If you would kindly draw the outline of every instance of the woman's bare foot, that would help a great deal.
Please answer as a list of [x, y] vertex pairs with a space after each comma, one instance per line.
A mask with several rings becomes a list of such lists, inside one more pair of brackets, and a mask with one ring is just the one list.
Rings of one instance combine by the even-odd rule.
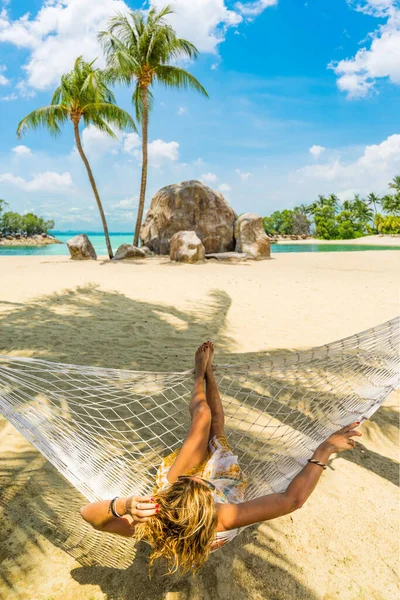
[[195, 354], [195, 372], [196, 378], [199, 377], [204, 378], [205, 372], [207, 367], [209, 356], [209, 342], [204, 342], [206, 343], [201, 344], [197, 350]]
[[209, 356], [206, 368], [206, 370], [205, 374], [206, 378], [210, 375], [213, 375], [213, 366], [214, 348], [214, 344], [210, 341], [208, 341], [209, 352]]

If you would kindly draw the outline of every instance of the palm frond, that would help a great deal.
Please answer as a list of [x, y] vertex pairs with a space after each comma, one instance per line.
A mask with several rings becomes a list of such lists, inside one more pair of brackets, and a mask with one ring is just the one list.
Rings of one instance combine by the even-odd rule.
[[[108, 125], [112, 125], [121, 130], [137, 131], [136, 123], [128, 112], [113, 104], [102, 102], [104, 103], [95, 103], [85, 106], [83, 116], [84, 122], [94, 124], [101, 121], [105, 121]], [[115, 136], [107, 131], [113, 138]], [[101, 130], [106, 131], [106, 128]]]
[[183, 89], [192, 88], [208, 98], [208, 94], [204, 87], [200, 83], [192, 74], [181, 68], [169, 65], [160, 65], [155, 72], [155, 77], [157, 81], [166, 87], [172, 88]]
[[176, 59], [184, 58], [197, 59], [199, 54], [199, 52], [196, 46], [190, 42], [182, 38], [176, 38], [170, 42], [170, 56]]
[[69, 115], [67, 108], [59, 105], [50, 105], [35, 110], [30, 113], [23, 119], [22, 119], [17, 128], [17, 135], [20, 139], [28, 130], [35, 130], [41, 127], [46, 127], [54, 137], [56, 136], [61, 132], [60, 125], [64, 124], [68, 119]]

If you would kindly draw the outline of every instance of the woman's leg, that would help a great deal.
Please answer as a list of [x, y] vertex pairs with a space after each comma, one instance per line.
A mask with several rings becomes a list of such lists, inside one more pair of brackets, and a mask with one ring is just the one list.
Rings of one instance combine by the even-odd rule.
[[200, 346], [197, 351], [195, 357], [195, 382], [189, 407], [191, 418], [191, 424], [182, 446], [176, 458], [167, 475], [168, 482], [173, 483], [179, 475], [183, 475], [193, 468], [197, 466], [206, 458], [207, 454], [209, 435], [211, 423], [211, 411], [206, 398], [203, 381], [209, 356], [209, 345], [206, 343]]
[[208, 364], [210, 352], [209, 342], [204, 342], [197, 350], [195, 356], [195, 381], [189, 406], [190, 413], [193, 421], [194, 416], [199, 410], [203, 410], [209, 413], [209, 409], [204, 388], [204, 382], [205, 372]]
[[209, 341], [209, 357], [205, 373], [206, 385], [206, 399], [211, 411], [211, 424], [209, 438], [210, 440], [216, 435], [225, 435], [224, 430], [224, 413], [220, 395], [214, 375], [213, 367], [212, 365], [214, 353], [214, 345]]

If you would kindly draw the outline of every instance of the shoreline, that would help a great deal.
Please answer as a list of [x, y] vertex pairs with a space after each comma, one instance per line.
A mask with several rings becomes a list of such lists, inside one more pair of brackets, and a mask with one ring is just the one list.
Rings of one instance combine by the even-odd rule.
[[383, 246], [400, 246], [400, 235], [396, 236], [384, 235], [372, 235], [355, 239], [343, 240], [324, 240], [315, 238], [311, 238], [299, 240], [283, 239], [279, 238], [277, 244], [278, 245], [305, 245], [309, 244], [332, 245], [360, 245]]
[[13, 247], [17, 246], [21, 247], [26, 246], [43, 246], [57, 244], [62, 244], [64, 243], [52, 236], [48, 237], [43, 237], [40, 235], [23, 238], [14, 238], [10, 239], [1, 237], [0, 240], [0, 247]]

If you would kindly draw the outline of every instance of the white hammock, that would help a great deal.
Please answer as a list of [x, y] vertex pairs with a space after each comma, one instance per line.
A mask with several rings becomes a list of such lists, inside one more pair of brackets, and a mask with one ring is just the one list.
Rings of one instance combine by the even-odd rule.
[[[188, 404], [193, 382], [193, 372], [144, 372], [77, 366], [32, 359], [0, 356], [0, 412], [90, 501], [126, 495], [152, 493], [157, 465], [165, 455], [181, 445], [189, 425]], [[400, 317], [363, 332], [318, 348], [289, 354], [283, 352], [272, 360], [267, 357], [258, 363], [216, 366], [216, 378], [221, 394], [226, 417], [226, 434], [249, 480], [247, 499], [270, 493], [283, 491], [321, 442], [333, 432], [350, 422], [369, 418], [400, 383]]]

